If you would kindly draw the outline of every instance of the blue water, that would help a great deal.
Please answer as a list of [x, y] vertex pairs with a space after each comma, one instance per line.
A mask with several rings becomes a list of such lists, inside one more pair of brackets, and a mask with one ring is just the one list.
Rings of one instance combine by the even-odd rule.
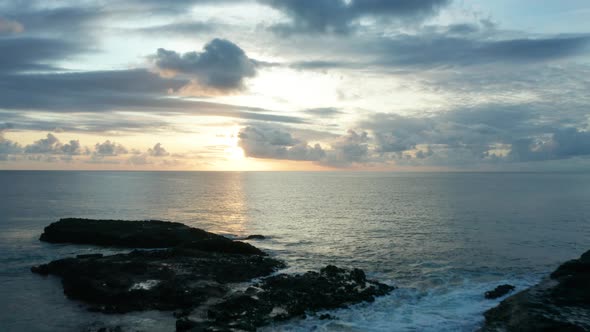
[[78, 331], [101, 322], [113, 322], [142, 331], [173, 331], [174, 321], [170, 313], [147, 312], [124, 315], [108, 315], [87, 312], [83, 304], [65, 299], [58, 278], [34, 275], [28, 271], [30, 266], [81, 252], [108, 251], [97, 247], [47, 244], [37, 241], [44, 226], [63, 217], [172, 220], [231, 236], [265, 234], [269, 239], [251, 243], [288, 262], [287, 273], [316, 269], [327, 264], [364, 269], [370, 277], [398, 286], [398, 290], [369, 304], [363, 304], [329, 312], [339, 318], [333, 321], [322, 321], [312, 317], [269, 327], [264, 330], [309, 331], [474, 331], [483, 321], [482, 313], [500, 301], [483, 300], [483, 292], [501, 283], [511, 283], [521, 289], [533, 284], [565, 260], [573, 258], [590, 248], [590, 173], [374, 173], [186, 172], [20, 172], [0, 171], [0, 331]]

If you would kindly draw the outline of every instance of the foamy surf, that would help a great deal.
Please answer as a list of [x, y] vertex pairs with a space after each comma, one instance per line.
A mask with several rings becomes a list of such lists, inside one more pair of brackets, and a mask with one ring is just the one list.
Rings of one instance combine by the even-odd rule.
[[[351, 332], [372, 331], [376, 332], [395, 331], [423, 331], [427, 332], [454, 331], [473, 331], [480, 327], [483, 322], [483, 312], [497, 305], [504, 297], [494, 300], [489, 300], [484, 298], [485, 291], [492, 289], [499, 284], [508, 283], [516, 286], [516, 291], [524, 290], [537, 282], [539, 277], [531, 276], [526, 278], [514, 279], [505, 279], [492, 282], [475, 282], [467, 280], [460, 283], [455, 283], [451, 286], [443, 286], [427, 290], [400, 287], [388, 296], [377, 298], [375, 302], [355, 305], [348, 308], [321, 312], [316, 315], [299, 320], [293, 320], [265, 327], [260, 331], [288, 331], [292, 332], [313, 331], [347, 331]], [[336, 317], [334, 320], [320, 320], [319, 316], [326, 313]]]

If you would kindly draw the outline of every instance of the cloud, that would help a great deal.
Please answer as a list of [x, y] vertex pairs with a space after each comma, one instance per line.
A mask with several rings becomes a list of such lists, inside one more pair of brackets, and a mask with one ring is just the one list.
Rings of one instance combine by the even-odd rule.
[[83, 153], [83, 150], [80, 144], [79, 140], [70, 140], [70, 142], [62, 146], [61, 149], [62, 152], [67, 155], [78, 155]]
[[60, 141], [54, 134], [48, 133], [46, 138], [35, 141], [34, 143], [26, 146], [23, 152], [30, 154], [60, 154], [73, 156], [74, 155], [79, 155], [83, 153], [83, 150], [78, 140], [71, 140], [69, 143], [63, 144]]
[[207, 89], [207, 88], [225, 92], [244, 89], [244, 79], [256, 76], [256, 62], [246, 56], [245, 52], [237, 45], [228, 40], [215, 38], [204, 46], [203, 52], [190, 52], [182, 54], [161, 48], [157, 52], [152, 58], [157, 68], [165, 74], [178, 75], [182, 75], [195, 80], [199, 87]]
[[152, 26], [134, 29], [131, 30], [137, 32], [147, 35], [153, 35], [180, 36], [188, 37], [193, 36], [198, 33], [210, 33], [217, 30], [218, 27], [221, 23], [193, 21], [187, 21], [183, 22], [177, 22], [166, 24]]
[[147, 155], [143, 154], [138, 154], [140, 155], [133, 155], [127, 159], [127, 163], [134, 165], [145, 165], [152, 164]]
[[5, 138], [4, 135], [5, 128], [1, 127], [0, 128], [0, 161], [3, 161], [8, 159], [8, 155], [17, 154], [21, 153], [23, 149], [22, 148], [19, 144], [10, 140]]
[[524, 138], [513, 142], [511, 151], [508, 157], [514, 160], [521, 161], [559, 160], [583, 156], [590, 156], [590, 131], [582, 131], [577, 128], [558, 128], [548, 135], [550, 137]]
[[22, 2], [13, 2], [12, 6], [1, 8], [9, 17], [16, 17], [26, 32], [49, 34], [63, 38], [78, 37], [82, 34], [86, 35], [91, 25], [108, 16], [109, 11], [102, 7], [80, 2], [69, 4], [64, 3], [56, 6], [39, 5], [39, 3], [30, 2], [26, 3]]
[[120, 144], [107, 140], [102, 143], [96, 143], [95, 148], [93, 153], [94, 155], [103, 157], [106, 156], [116, 156], [122, 154], [127, 154], [128, 150]]
[[45, 71], [57, 69], [53, 63], [59, 60], [68, 59], [78, 54], [83, 53], [86, 49], [82, 46], [75, 43], [57, 39], [34, 37], [19, 37], [17, 38], [9, 37], [7, 38], [0, 38], [0, 74], [5, 73], [11, 73], [25, 71], [41, 70]]
[[[48, 133], [45, 138], [40, 139], [24, 147], [24, 148], [16, 142], [9, 140], [4, 137], [4, 132], [11, 126], [5, 125], [0, 127], [0, 161], [27, 161], [49, 163], [57, 163], [61, 162], [68, 163], [117, 164], [127, 163], [133, 165], [158, 165], [164, 167], [177, 167], [185, 163], [179, 159], [187, 158], [184, 154], [169, 154], [159, 142], [145, 152], [134, 149], [129, 150], [122, 145], [118, 143], [107, 140], [102, 143], [96, 143], [92, 150], [90, 148], [82, 146], [79, 140], [71, 140], [67, 143], [62, 143], [53, 133]], [[164, 158], [169, 156], [173, 159]]]
[[325, 156], [325, 153], [319, 144], [311, 146], [304, 142], [293, 138], [291, 134], [279, 128], [275, 128], [268, 126], [248, 126], [241, 129], [238, 135], [239, 139], [239, 146], [243, 149], [246, 156], [257, 158], [290, 160], [315, 161], [319, 160]]
[[399, 165], [425, 166], [466, 167], [485, 164], [494, 165], [561, 160], [576, 158], [590, 158], [590, 126], [587, 115], [568, 112], [572, 118], [551, 116], [555, 111], [551, 105], [530, 103], [526, 104], [492, 104], [475, 107], [454, 109], [429, 115], [411, 116], [381, 113], [369, 115], [367, 119], [357, 124], [358, 130], [350, 130], [344, 135], [328, 138], [322, 145], [312, 144], [296, 135], [296, 129], [274, 125], [250, 125], [240, 130], [239, 143], [247, 157], [283, 160], [305, 160], [332, 167], [347, 167], [355, 165], [382, 165], [393, 162]]
[[169, 153], [162, 147], [160, 143], [156, 143], [153, 148], [148, 149], [148, 154], [153, 157], [165, 157], [169, 155]]
[[292, 137], [294, 136], [284, 128], [266, 125], [264, 126], [245, 126], [239, 133], [239, 146], [243, 149], [246, 156], [255, 158], [285, 160], [312, 161], [321, 165], [336, 167], [346, 167], [356, 163], [364, 162], [368, 160], [369, 152], [368, 144], [369, 140], [367, 132], [362, 132], [358, 133], [353, 130], [349, 130], [346, 135], [337, 137], [331, 144], [329, 148], [324, 148], [318, 144], [311, 144], [304, 140]]
[[369, 153], [369, 149], [368, 144], [369, 140], [368, 133], [364, 131], [358, 133], [353, 130], [348, 130], [346, 135], [341, 136], [338, 140], [331, 144], [331, 151], [327, 152], [327, 157], [321, 162], [325, 164], [339, 167], [348, 166], [354, 163], [360, 163], [368, 161]]
[[[26, 74], [0, 74], [2, 85], [0, 92], [0, 109], [9, 110], [23, 110], [20, 112], [13, 112], [7, 116], [12, 117], [14, 122], [21, 121], [20, 125], [43, 125], [51, 128], [75, 126], [75, 124], [57, 123], [42, 121], [34, 117], [24, 118], [22, 112], [38, 111], [47, 111], [63, 113], [99, 113], [117, 111], [186, 114], [200, 116], [216, 116], [273, 122], [302, 123], [306, 121], [296, 116], [278, 114], [272, 110], [248, 106], [232, 105], [212, 102], [189, 100], [181, 98], [172, 98], [169, 91], [177, 91], [190, 82], [186, 79], [178, 78], [166, 78], [142, 69], [130, 70], [94, 71], [70, 73]], [[112, 124], [114, 131], [118, 128], [148, 128], [155, 124], [127, 120], [120, 117], [107, 122], [104, 114], [92, 122], [79, 127], [102, 130]], [[81, 119], [82, 124], [88, 120], [88, 114]]]
[[547, 117], [543, 106], [536, 104], [504, 105], [497, 104], [471, 108], [459, 109], [430, 116], [415, 117], [392, 114], [376, 114], [360, 125], [372, 132], [375, 138], [375, 152], [403, 162], [411, 160], [413, 164], [446, 165], [462, 166], [483, 163], [502, 163], [559, 160], [590, 156], [590, 139], [589, 126], [579, 121], [577, 127], [570, 123], [577, 123], [564, 118], [551, 119]]
[[309, 115], [314, 116], [325, 118], [329, 118], [337, 116], [343, 114], [343, 112], [336, 108], [332, 107], [326, 107], [324, 108], [316, 108], [304, 110], [303, 112]]
[[[153, 148], [149, 148], [145, 154], [138, 150], [133, 150], [131, 155], [126, 161], [128, 164], [140, 166], [151, 165], [155, 165], [167, 168], [173, 167], [177, 167], [186, 163], [178, 159], [183, 159], [187, 156], [183, 154], [171, 154], [164, 149], [160, 143], [156, 143]], [[172, 158], [165, 158], [170, 157]]]
[[24, 31], [24, 26], [20, 23], [17, 21], [6, 19], [0, 17], [0, 35], [16, 34], [20, 33]]
[[420, 1], [406, 0], [353, 0], [349, 1], [339, 0], [320, 0], [310, 1], [288, 0], [267, 0], [261, 2], [281, 11], [291, 19], [291, 23], [274, 25], [273, 30], [282, 33], [305, 33], [312, 32], [346, 34], [357, 29], [359, 20], [366, 17], [373, 18], [403, 21], [418, 21], [435, 13], [451, 1], [445, 0], [424, 0]]
[[480, 34], [459, 34], [455, 31], [434, 32], [427, 30], [412, 34], [401, 34], [387, 37], [365, 38], [359, 38], [353, 43], [333, 44], [333, 50], [339, 54], [346, 55], [342, 59], [294, 61], [288, 65], [294, 68], [308, 70], [343, 69], [353, 70], [364, 69], [371, 69], [382, 74], [388, 69], [416, 71], [426, 69], [463, 67], [487, 65], [504, 66], [520, 66], [535, 65], [542, 62], [557, 61], [590, 53], [590, 35], [549, 36], [532, 38], [508, 38], [500, 36], [484, 36]]

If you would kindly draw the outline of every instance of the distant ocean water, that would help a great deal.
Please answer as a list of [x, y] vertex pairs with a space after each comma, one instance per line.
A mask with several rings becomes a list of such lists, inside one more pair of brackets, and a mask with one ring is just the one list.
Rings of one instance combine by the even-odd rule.
[[327, 264], [364, 269], [369, 276], [400, 287], [396, 291], [369, 304], [362, 304], [330, 312], [338, 320], [322, 321], [312, 317], [268, 327], [267, 331], [474, 331], [483, 321], [482, 313], [500, 302], [483, 299], [483, 292], [501, 283], [511, 283], [522, 289], [535, 283], [565, 260], [577, 257], [590, 247], [590, 173], [451, 173], [239, 172], [31, 172], [1, 171], [0, 176], [0, 331], [78, 331], [97, 322], [114, 322], [146, 331], [165, 331], [173, 329], [174, 319], [170, 313], [150, 312], [114, 315], [87, 312], [82, 304], [65, 299], [58, 278], [33, 275], [28, 269], [33, 265], [84, 252], [110, 252], [98, 247], [39, 243], [38, 238], [45, 226], [63, 217], [170, 220], [232, 236], [264, 234], [268, 239], [251, 243], [288, 262], [288, 273], [317, 269]]

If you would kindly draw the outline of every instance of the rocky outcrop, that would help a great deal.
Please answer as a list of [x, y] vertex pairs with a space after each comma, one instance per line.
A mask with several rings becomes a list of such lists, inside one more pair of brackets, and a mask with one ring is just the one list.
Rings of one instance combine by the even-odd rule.
[[[363, 271], [358, 269], [348, 270], [329, 265], [319, 271], [296, 275], [281, 274], [267, 277], [285, 265], [280, 261], [270, 257], [254, 246], [181, 224], [161, 221], [137, 221], [63, 219], [46, 227], [40, 240], [49, 242], [92, 244], [106, 246], [159, 249], [139, 250], [114, 255], [88, 254], [58, 260], [31, 268], [33, 273], [60, 276], [66, 297], [87, 302], [90, 310], [108, 313], [123, 313], [139, 310], [174, 310], [177, 330], [207, 331], [250, 330], [273, 322], [300, 316], [320, 310], [336, 308], [365, 301], [373, 301], [375, 297], [387, 294], [393, 287], [367, 279]], [[120, 326], [99, 326], [98, 330], [118, 330]], [[251, 279], [266, 277], [253, 284]], [[333, 319], [331, 315], [324, 315], [324, 319]], [[241, 291], [235, 291], [239, 282]], [[260, 235], [250, 239], [261, 239]]]
[[189, 248], [174, 248], [162, 250], [136, 250], [129, 253], [106, 256], [98, 255], [80, 255], [75, 258], [62, 259], [32, 268], [32, 272], [44, 275], [51, 274], [61, 277], [65, 295], [72, 299], [81, 300], [90, 304], [92, 310], [110, 313], [122, 313], [137, 310], [147, 310], [151, 309], [170, 310], [194, 307], [212, 298], [225, 296], [229, 290], [228, 283], [245, 282], [257, 277], [265, 276], [285, 266], [282, 262], [272, 258], [255, 255], [230, 254], [197, 250]]
[[505, 284], [497, 286], [495, 289], [485, 292], [485, 294], [484, 295], [486, 299], [495, 299], [503, 296], [514, 290], [515, 288], [514, 286], [506, 284]]
[[[206, 312], [195, 320], [188, 318], [181, 318], [177, 323], [177, 330], [183, 330], [200, 331], [239, 330], [253, 331], [258, 327], [274, 322], [297, 317], [304, 317], [306, 313], [313, 313], [319, 310], [339, 308], [348, 305], [368, 301], [374, 301], [375, 297], [384, 295], [392, 291], [394, 287], [367, 279], [363, 271], [358, 269], [348, 270], [329, 265], [317, 272], [308, 272], [304, 274], [296, 275], [282, 274], [266, 278], [250, 287], [244, 291], [235, 293], [209, 308]], [[324, 315], [324, 319], [333, 318], [329, 315]]]
[[507, 298], [496, 307], [489, 310], [485, 313], [485, 324], [482, 330], [486, 332], [495, 331], [517, 331], [521, 332], [554, 331], [590, 331], [590, 251], [586, 251], [580, 258], [564, 263], [547, 278], [537, 285]]
[[261, 250], [247, 243], [232, 240], [219, 235], [195, 228], [190, 227], [180, 223], [155, 220], [138, 221], [120, 220], [102, 220], [71, 218], [65, 218], [51, 224], [45, 228], [40, 240], [45, 242], [58, 243], [92, 244], [94, 245], [133, 248], [164, 248], [180, 246], [188, 247], [205, 251], [261, 255], [265, 254]]

